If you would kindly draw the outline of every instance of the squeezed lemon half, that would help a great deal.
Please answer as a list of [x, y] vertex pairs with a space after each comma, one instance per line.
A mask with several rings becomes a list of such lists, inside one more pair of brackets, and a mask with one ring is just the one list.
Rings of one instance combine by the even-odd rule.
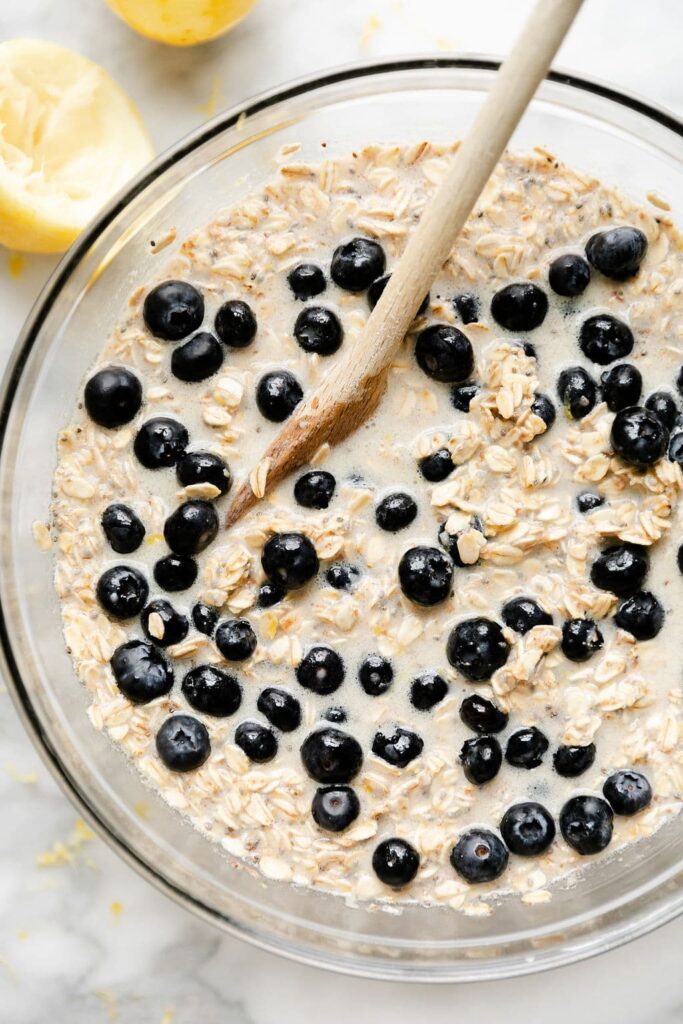
[[180, 46], [192, 45], [210, 40], [227, 31], [243, 18], [254, 5], [257, 0], [106, 0], [110, 7], [131, 27], [143, 35], [163, 43]]
[[45, 253], [63, 252], [111, 195], [152, 158], [154, 150], [138, 112], [123, 91], [104, 70], [91, 61], [63, 47], [46, 41], [22, 39], [0, 42], [0, 243], [14, 250]]

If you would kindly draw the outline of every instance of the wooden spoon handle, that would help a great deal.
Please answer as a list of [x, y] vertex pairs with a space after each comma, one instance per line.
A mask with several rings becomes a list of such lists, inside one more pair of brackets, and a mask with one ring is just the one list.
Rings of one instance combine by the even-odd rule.
[[[464, 141], [458, 149], [445, 176], [425, 210], [362, 333], [329, 370], [316, 392], [299, 406], [263, 456], [268, 460], [264, 490], [268, 489], [297, 467], [306, 463], [323, 442], [336, 443], [357, 428], [372, 412], [383, 393], [388, 367], [409, 328], [422, 301], [446, 261], [465, 222], [490, 177], [502, 153], [581, 6], [583, 0], [538, 0], [507, 60], [502, 65], [492, 87]], [[234, 524], [259, 498], [248, 483], [237, 492], [227, 516], [227, 526]]]

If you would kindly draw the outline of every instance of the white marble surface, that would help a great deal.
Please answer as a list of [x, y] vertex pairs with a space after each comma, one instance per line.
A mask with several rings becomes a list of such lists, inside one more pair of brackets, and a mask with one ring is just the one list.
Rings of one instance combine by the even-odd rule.
[[[81, 845], [70, 864], [38, 867], [37, 856], [69, 838], [77, 815], [48, 776], [18, 722], [7, 693], [0, 694], [0, 1019], [3, 1024], [96, 1024], [117, 1019], [124, 1024], [204, 1024], [219, 1022], [278, 1024], [315, 1019], [334, 1024], [351, 1019], [357, 1022], [484, 1020], [519, 1024], [550, 1019], [563, 1024], [582, 1019], [589, 1024], [671, 1024], [683, 1021], [683, 978], [680, 967], [683, 920], [598, 960], [537, 977], [487, 985], [430, 989], [345, 979], [291, 964], [226, 938], [170, 903], [138, 877], [98, 840]], [[203, 121], [216, 98], [219, 108], [286, 79], [360, 57], [447, 49], [504, 52], [530, 2], [489, 0], [262, 0], [250, 17], [229, 36], [210, 45], [187, 51], [168, 50], [134, 35], [107, 10], [102, 0], [0, 0], [0, 38], [35, 36], [62, 42], [99, 61], [131, 92], [160, 150]], [[683, 112], [683, 84], [678, 43], [683, 33], [683, 5], [670, 0], [589, 0], [557, 63], [611, 81]], [[55, 261], [30, 257], [18, 277], [10, 276], [8, 255], [0, 249], [0, 354], [4, 359], [29, 308]]]

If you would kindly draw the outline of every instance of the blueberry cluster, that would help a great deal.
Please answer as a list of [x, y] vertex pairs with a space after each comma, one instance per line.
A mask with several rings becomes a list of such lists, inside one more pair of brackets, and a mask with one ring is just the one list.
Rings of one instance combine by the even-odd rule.
[[[642, 379], [636, 367], [625, 361], [635, 347], [631, 327], [614, 315], [598, 312], [581, 321], [577, 341], [586, 358], [604, 369], [598, 382], [580, 365], [561, 371], [556, 389], [568, 415], [579, 420], [602, 398], [615, 415], [611, 435], [614, 451], [629, 464], [645, 469], [666, 455], [683, 465], [683, 428], [676, 399], [667, 391], [653, 392], [641, 405]], [[104, 571], [97, 585], [97, 599], [110, 616], [123, 621], [139, 615], [143, 636], [118, 646], [110, 663], [118, 688], [133, 703], [146, 703], [171, 692], [175, 674], [163, 650], [186, 639], [191, 627], [212, 639], [226, 663], [244, 662], [255, 653], [258, 638], [247, 619], [219, 619], [218, 609], [198, 602], [188, 615], [162, 596], [149, 600], [149, 582], [138, 568], [120, 563]], [[150, 472], [173, 467], [181, 487], [203, 484], [216, 488], [214, 500], [185, 500], [166, 520], [163, 533], [170, 552], [153, 566], [155, 583], [170, 594], [193, 586], [198, 572], [196, 559], [218, 536], [218, 517], [213, 503], [230, 491], [232, 473], [223, 459], [212, 452], [191, 450], [188, 430], [173, 417], [158, 416], [141, 423], [134, 439], [135, 457]], [[215, 316], [213, 331], [201, 330], [205, 314], [202, 292], [186, 282], [169, 280], [152, 289], [144, 300], [143, 319], [152, 336], [176, 344], [169, 365], [176, 378], [189, 383], [204, 381], [221, 369], [225, 348], [246, 349], [259, 329], [252, 307], [240, 300], [225, 301]], [[337, 834], [350, 826], [360, 815], [361, 801], [351, 785], [363, 766], [364, 752], [356, 739], [342, 728], [348, 717], [342, 706], [330, 706], [299, 747], [303, 767], [317, 785], [310, 811], [318, 827]], [[472, 827], [458, 838], [449, 857], [454, 870], [469, 883], [491, 882], [504, 871], [510, 855], [534, 856], [548, 849], [556, 837], [556, 822], [543, 804], [526, 800], [507, 809], [496, 831]], [[475, 734], [464, 742], [458, 756], [466, 779], [477, 787], [493, 781], [504, 763], [528, 771], [540, 766], [551, 744], [535, 724], [516, 729], [502, 746], [498, 736], [508, 727], [508, 713], [476, 692], [462, 700], [459, 718]], [[510, 647], [504, 627], [520, 634], [554, 620], [533, 598], [522, 596], [509, 599], [501, 609], [502, 624], [484, 617], [468, 618], [452, 627], [446, 646], [447, 661], [472, 683], [487, 681], [507, 661]], [[580, 854], [594, 854], [610, 843], [613, 814], [634, 814], [653, 798], [647, 778], [634, 770], [619, 770], [607, 777], [602, 796], [577, 795], [564, 804], [558, 819], [561, 836]], [[660, 631], [665, 613], [657, 599], [642, 587], [648, 568], [647, 550], [630, 544], [615, 544], [602, 551], [590, 569], [593, 584], [620, 597], [614, 622], [639, 640], [652, 639]], [[570, 300], [585, 292], [593, 271], [620, 282], [638, 272], [648, 244], [637, 228], [625, 227], [597, 233], [586, 244], [585, 257], [567, 252], [549, 266], [548, 283], [553, 292]], [[466, 414], [477, 392], [472, 345], [462, 329], [438, 322], [419, 329], [415, 346], [415, 362], [430, 379], [450, 386], [452, 407]], [[401, 557], [398, 574], [401, 591], [411, 602], [429, 609], [451, 594], [454, 569], [463, 567], [458, 540], [441, 526], [437, 546], [413, 545]], [[304, 303], [292, 331], [301, 350], [324, 357], [334, 354], [344, 342], [344, 328], [332, 308], [308, 303], [328, 288], [326, 273], [314, 263], [300, 263], [286, 277], [293, 295]], [[316, 548], [303, 533], [275, 533], [263, 546], [261, 561], [266, 580], [258, 592], [258, 606], [268, 608], [307, 584], [320, 570]], [[301, 702], [286, 687], [266, 686], [255, 704], [266, 723], [248, 719], [237, 724], [234, 741], [253, 763], [265, 763], [277, 756], [280, 734], [296, 731], [302, 724]], [[110, 365], [94, 374], [85, 386], [85, 408], [94, 422], [110, 430], [131, 422], [143, 407], [143, 387], [134, 372]], [[382, 247], [371, 239], [356, 237], [335, 249], [328, 274], [336, 286], [350, 293], [364, 293], [373, 309], [390, 280]], [[190, 709], [211, 719], [235, 715], [241, 706], [244, 692], [236, 675], [208, 663], [194, 667], [182, 678], [181, 691]], [[160, 758], [171, 771], [197, 770], [211, 754], [210, 732], [193, 714], [175, 713], [164, 721], [155, 739]], [[548, 295], [537, 283], [512, 282], [494, 294], [490, 308], [492, 319], [506, 331], [524, 335], [542, 326], [548, 311]], [[308, 649], [294, 672], [299, 686], [322, 697], [335, 693], [346, 679], [345, 661], [330, 646], [318, 645]], [[264, 374], [256, 384], [256, 405], [266, 420], [284, 422], [303, 399], [303, 387], [289, 370], [275, 370]], [[419, 852], [402, 838], [388, 837], [375, 848], [371, 864], [380, 881], [395, 889], [411, 883], [420, 868]], [[101, 516], [104, 535], [116, 554], [133, 554], [143, 542], [147, 529], [133, 508], [112, 503]], [[371, 740], [372, 754], [401, 769], [423, 753], [424, 742], [417, 732], [395, 723], [380, 728]], [[396, 534], [414, 523], [419, 508], [412, 494], [397, 489], [380, 497], [374, 519], [381, 530]], [[569, 660], [583, 662], [604, 645], [601, 631], [591, 619], [569, 619], [562, 624], [562, 650]], [[294, 499], [303, 509], [325, 510], [334, 499], [337, 483], [332, 473], [313, 468], [294, 482]], [[382, 697], [394, 684], [394, 665], [375, 651], [367, 653], [357, 668], [357, 683], [369, 697]], [[411, 681], [408, 695], [415, 710], [429, 713], [448, 693], [448, 683], [435, 671], [424, 671]], [[559, 747], [553, 753], [554, 770], [562, 777], [577, 778], [595, 763], [595, 744]], [[419, 473], [429, 482], [443, 481], [455, 469], [451, 453], [444, 446], [419, 461]], [[362, 571], [342, 561], [327, 567], [325, 582], [338, 590], [354, 590]], [[453, 298], [453, 309], [464, 326], [479, 320], [479, 299], [465, 292]], [[531, 409], [550, 428], [557, 417], [552, 399], [538, 393]], [[605, 500], [587, 491], [576, 498], [580, 512], [589, 513]], [[522, 338], [523, 351], [535, 358], [534, 344]], [[484, 533], [484, 525], [474, 516], [469, 528]], [[431, 302], [428, 294], [417, 312], [422, 317]], [[683, 394], [683, 368], [677, 386]], [[678, 560], [683, 573], [683, 544]]]
[[[522, 857], [536, 856], [546, 851], [555, 840], [557, 829], [553, 816], [542, 804], [534, 801], [524, 801], [509, 807], [500, 821], [498, 833], [487, 828], [475, 827], [463, 832], [451, 850], [450, 863], [457, 874], [469, 884], [481, 884], [497, 880], [508, 865], [510, 854]], [[646, 808], [652, 799], [652, 792], [648, 780], [639, 772], [629, 769], [616, 771], [608, 777], [603, 787], [603, 796], [578, 795], [569, 799], [560, 810], [559, 829], [566, 843], [582, 856], [597, 854], [608, 846], [612, 838], [614, 814], [632, 815]], [[373, 852], [372, 865], [378, 878], [387, 886], [398, 889], [410, 884], [417, 875], [420, 859], [417, 850], [407, 841], [394, 837], [382, 841]]]

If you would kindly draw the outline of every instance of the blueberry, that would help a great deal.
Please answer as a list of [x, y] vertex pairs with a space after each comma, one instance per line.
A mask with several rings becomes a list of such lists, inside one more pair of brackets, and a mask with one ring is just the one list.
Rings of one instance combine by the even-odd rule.
[[306, 308], [299, 313], [294, 328], [294, 335], [300, 347], [306, 352], [327, 356], [333, 354], [340, 348], [343, 338], [343, 329], [336, 315], [328, 308], [311, 306]]
[[118, 565], [105, 570], [99, 579], [96, 590], [97, 598], [101, 606], [111, 617], [121, 620], [131, 618], [139, 614], [144, 606], [148, 596], [149, 589], [147, 581], [139, 570], [125, 565]]
[[213, 505], [206, 501], [194, 499], [183, 503], [167, 518], [164, 527], [164, 537], [169, 547], [175, 554], [188, 556], [199, 554], [211, 544], [217, 535], [219, 525], [218, 516]]
[[360, 812], [360, 803], [354, 790], [347, 786], [331, 786], [318, 789], [312, 801], [312, 817], [318, 826], [328, 831], [336, 833], [341, 832], [356, 820]]
[[605, 313], [589, 317], [582, 323], [579, 333], [579, 341], [581, 349], [588, 359], [600, 365], [606, 365], [618, 359], [622, 359], [631, 353], [634, 345], [634, 338], [631, 330], [624, 322], [609, 314]]
[[287, 590], [297, 589], [303, 586], [318, 573], [319, 562], [314, 545], [305, 535], [293, 532], [275, 534], [265, 543], [261, 557], [262, 567], [267, 577], [273, 582], [281, 585]]
[[494, 672], [505, 664], [509, 655], [509, 646], [503, 635], [503, 630], [499, 623], [483, 617], [474, 617], [462, 621], [455, 626], [449, 636], [447, 644], [447, 655], [449, 663], [463, 674], [468, 680], [476, 682], [489, 679]]
[[554, 769], [559, 776], [570, 778], [577, 777], [589, 769], [594, 764], [596, 753], [595, 743], [581, 746], [575, 745], [559, 745], [553, 756]]
[[361, 767], [363, 759], [362, 749], [359, 744], [353, 737], [341, 730], [331, 727], [326, 727], [310, 733], [301, 746], [302, 762], [309, 776], [318, 782], [326, 784], [348, 783], [356, 776]]
[[[373, 309], [379, 300], [385, 289], [391, 276], [389, 273], [373, 281], [368, 290], [367, 295], [369, 307]], [[420, 306], [417, 311], [416, 316], [424, 315], [429, 305], [430, 297], [429, 292], [424, 298]]]
[[490, 736], [479, 736], [465, 740], [460, 753], [460, 759], [465, 776], [471, 784], [481, 785], [491, 781], [499, 772], [502, 762], [502, 751], [498, 740]]
[[415, 348], [415, 354], [418, 365], [432, 379], [447, 383], [458, 383], [466, 380], [472, 372], [474, 365], [474, 359], [472, 346], [469, 340], [459, 329], [446, 324], [434, 324], [424, 329], [418, 336]]
[[633, 770], [619, 770], [610, 775], [603, 786], [603, 794], [616, 814], [629, 816], [637, 813], [649, 805], [652, 799], [652, 789], [646, 777], [640, 772]]
[[455, 467], [449, 449], [444, 447], [421, 459], [418, 464], [420, 473], [428, 482], [438, 482], [442, 481], [448, 477]]
[[185, 676], [182, 683], [182, 692], [189, 704], [196, 710], [202, 713], [216, 717], [226, 717], [235, 713], [242, 703], [242, 690], [236, 678], [220, 669], [210, 665], [200, 665], [190, 670]]
[[577, 505], [578, 509], [581, 514], [586, 514], [605, 504], [605, 498], [593, 492], [583, 492], [576, 497]]
[[210, 484], [217, 488], [221, 495], [227, 494], [231, 486], [232, 480], [230, 471], [226, 463], [220, 456], [208, 451], [192, 451], [186, 453], [181, 457], [176, 466], [176, 473], [179, 483], [184, 487], [202, 484]]
[[631, 407], [618, 412], [612, 424], [611, 443], [614, 450], [623, 460], [637, 467], [646, 468], [654, 464], [666, 453], [669, 440], [669, 432], [659, 419], [652, 411], [637, 407]]
[[222, 656], [228, 661], [243, 661], [249, 658], [255, 650], [257, 645], [257, 639], [251, 624], [245, 619], [229, 619], [219, 623], [215, 635], [215, 642]]
[[430, 607], [446, 600], [451, 591], [453, 572], [453, 563], [447, 556], [437, 549], [429, 546], [416, 546], [405, 552], [399, 563], [398, 573], [401, 590], [406, 597], [415, 603], [425, 607]]
[[377, 756], [396, 767], [403, 768], [422, 753], [424, 744], [422, 739], [415, 733], [401, 726], [395, 726], [389, 731], [378, 731], [373, 738], [372, 752]]
[[463, 293], [453, 297], [453, 305], [461, 320], [465, 325], [479, 321], [479, 302], [475, 295], [468, 293]]
[[551, 427], [555, 421], [556, 417], [556, 410], [554, 405], [550, 398], [544, 393], [537, 393], [534, 397], [531, 407], [531, 411], [545, 423], [547, 428]]
[[576, 618], [565, 621], [562, 627], [562, 634], [561, 647], [564, 654], [569, 660], [576, 662], [583, 662], [589, 659], [592, 655], [603, 647], [604, 641], [603, 636], [593, 619], [587, 618]]
[[101, 427], [116, 428], [128, 423], [136, 416], [142, 405], [142, 387], [137, 377], [129, 370], [123, 367], [109, 366], [94, 374], [86, 383], [84, 391], [85, 408], [90, 418]]
[[620, 596], [628, 595], [638, 589], [646, 576], [649, 566], [649, 559], [646, 548], [631, 544], [619, 543], [607, 547], [596, 557], [591, 568], [590, 577], [593, 584], [600, 589], [609, 591]]
[[615, 624], [632, 635], [638, 641], [652, 640], [660, 631], [664, 622], [664, 611], [660, 603], [651, 592], [640, 591], [621, 600], [618, 606], [615, 617]]
[[634, 405], [639, 401], [642, 389], [642, 377], [638, 369], [630, 363], [620, 363], [603, 372], [601, 376], [601, 396], [613, 413]]
[[676, 462], [683, 467], [683, 432], [678, 432], [673, 434], [668, 448], [668, 459], [673, 462]]
[[507, 762], [515, 767], [531, 770], [537, 767], [542, 763], [543, 757], [549, 746], [549, 740], [535, 725], [515, 731], [508, 739], [505, 752], [505, 758]]
[[301, 707], [299, 701], [289, 692], [273, 687], [268, 687], [262, 691], [257, 700], [257, 708], [272, 725], [283, 732], [290, 732], [296, 730], [301, 722]]
[[277, 370], [264, 374], [258, 382], [256, 392], [256, 402], [261, 413], [268, 421], [279, 423], [287, 419], [301, 401], [303, 397], [303, 391], [298, 380], [289, 370]]
[[410, 699], [412, 706], [421, 711], [428, 711], [445, 698], [448, 692], [448, 686], [445, 680], [438, 673], [429, 671], [421, 674], [412, 680], [410, 688]]
[[502, 607], [502, 617], [506, 626], [518, 633], [525, 634], [534, 627], [540, 625], [552, 625], [553, 621], [552, 615], [542, 609], [540, 605], [530, 597], [522, 596], [507, 601]]
[[271, 607], [279, 603], [286, 595], [286, 590], [278, 583], [274, 583], [270, 581], [266, 581], [259, 589], [257, 601], [258, 607], [265, 608]]
[[452, 406], [458, 411], [465, 413], [469, 412], [471, 403], [479, 390], [479, 384], [472, 382], [457, 384], [453, 386], [450, 392], [450, 398]]
[[519, 856], [535, 856], [541, 854], [551, 846], [556, 834], [556, 826], [551, 815], [543, 805], [529, 801], [515, 804], [506, 811], [500, 825], [501, 834], [509, 850]]
[[679, 411], [675, 400], [669, 391], [657, 391], [648, 396], [645, 402], [645, 408], [652, 412], [660, 421], [667, 430], [671, 431], [675, 425]]
[[544, 321], [548, 308], [548, 298], [544, 291], [536, 285], [530, 282], [521, 282], [509, 284], [494, 294], [491, 304], [491, 314], [496, 322], [504, 328], [512, 332], [529, 331], [539, 327]]
[[574, 254], [565, 254], [556, 258], [551, 264], [549, 270], [549, 284], [556, 294], [566, 297], [576, 297], [584, 292], [590, 281], [591, 272], [589, 263], [581, 256]]
[[294, 488], [294, 496], [296, 501], [300, 506], [319, 510], [326, 509], [333, 497], [336, 486], [335, 477], [329, 472], [322, 470], [313, 470], [303, 474], [296, 482]]
[[134, 703], [146, 703], [168, 693], [172, 688], [174, 677], [173, 671], [162, 652], [150, 643], [140, 640], [134, 639], [117, 647], [112, 655], [110, 663], [117, 686], [127, 699]]
[[373, 653], [367, 656], [360, 665], [358, 672], [358, 677], [363, 689], [368, 695], [377, 696], [386, 692], [390, 687], [394, 677], [393, 667], [387, 659], [378, 654]]
[[347, 714], [344, 708], [337, 706], [333, 706], [326, 709], [323, 713], [321, 717], [330, 722], [337, 724], [341, 724], [347, 721]]
[[214, 375], [222, 365], [224, 357], [223, 350], [218, 340], [211, 334], [207, 332], [199, 332], [182, 345], [174, 349], [171, 358], [171, 370], [174, 376], [182, 381], [192, 383], [200, 382]]
[[104, 511], [101, 520], [103, 531], [111, 547], [116, 553], [123, 554], [131, 553], [139, 547], [145, 535], [145, 528], [141, 521], [134, 511], [124, 504], [110, 504]]
[[591, 236], [586, 246], [586, 255], [592, 266], [604, 275], [614, 280], [623, 281], [637, 274], [647, 249], [647, 239], [643, 232], [631, 226], [622, 226], [599, 232]]
[[276, 736], [270, 728], [253, 721], [245, 721], [238, 726], [235, 732], [235, 744], [240, 747], [250, 760], [256, 763], [265, 763], [270, 761], [276, 756], [278, 749], [278, 744]]
[[174, 466], [185, 453], [189, 440], [188, 431], [182, 424], [173, 418], [160, 416], [149, 420], [141, 426], [136, 436], [134, 444], [134, 451], [138, 460], [144, 467], [152, 470]]
[[475, 884], [491, 882], [500, 876], [506, 868], [509, 857], [507, 849], [499, 837], [487, 829], [473, 828], [462, 834], [450, 853], [450, 862], [455, 871], [468, 883]]
[[596, 403], [597, 395], [597, 386], [586, 370], [578, 366], [562, 370], [558, 378], [557, 385], [558, 394], [568, 415], [574, 419], [581, 419], [591, 412]]
[[155, 563], [153, 574], [157, 585], [168, 592], [180, 592], [188, 589], [195, 583], [198, 573], [197, 563], [190, 557], [171, 554], [162, 558]]
[[383, 530], [390, 532], [397, 532], [409, 526], [417, 516], [417, 504], [411, 496], [402, 492], [394, 492], [383, 498], [378, 504], [375, 511], [375, 519], [378, 526]]
[[221, 341], [226, 345], [232, 348], [246, 348], [253, 340], [257, 331], [257, 322], [251, 307], [242, 300], [229, 300], [220, 307], [215, 317], [215, 329]]
[[170, 341], [178, 341], [199, 328], [204, 317], [204, 301], [200, 292], [194, 286], [182, 281], [168, 280], [153, 288], [145, 298], [143, 306], [143, 318], [148, 329], [155, 337]]
[[372, 240], [361, 237], [357, 237], [335, 248], [331, 264], [331, 277], [338, 286], [348, 291], [357, 292], [365, 290], [379, 277], [383, 275], [386, 263], [385, 254], [380, 244]]
[[166, 767], [173, 771], [184, 772], [195, 770], [205, 763], [211, 752], [210, 738], [205, 725], [194, 717], [186, 714], [175, 714], [165, 720], [157, 732], [156, 741], [156, 748], [160, 758]]
[[336, 590], [351, 591], [354, 587], [361, 575], [360, 570], [354, 565], [347, 563], [335, 563], [328, 568], [326, 575], [326, 582]]
[[416, 876], [419, 868], [420, 858], [416, 849], [408, 842], [399, 838], [390, 838], [383, 841], [375, 848], [372, 859], [372, 866], [375, 873], [382, 883], [394, 889], [402, 888], [410, 884]]
[[[180, 613], [165, 599], [155, 599], [144, 608], [141, 614], [141, 623], [144, 633], [150, 641], [164, 648], [180, 642], [186, 637], [189, 630], [189, 624], [186, 616]], [[155, 620], [149, 621], [154, 614]], [[158, 637], [157, 632], [161, 632], [162, 636]]]
[[561, 811], [559, 820], [561, 833], [568, 845], [581, 855], [590, 855], [598, 853], [605, 849], [611, 841], [613, 828], [613, 813], [608, 803], [599, 797], [587, 795], [580, 795], [571, 798], [565, 803]]
[[218, 619], [218, 609], [210, 605], [203, 603], [196, 603], [192, 610], [192, 618], [195, 628], [201, 633], [209, 637], [213, 636]]
[[299, 664], [296, 669], [297, 680], [304, 688], [321, 695], [327, 695], [337, 690], [344, 680], [345, 674], [344, 660], [332, 649], [322, 644], [309, 649]]
[[287, 274], [287, 280], [295, 298], [302, 300], [307, 300], [325, 291], [326, 287], [326, 281], [324, 273], [317, 265], [309, 263], [301, 263], [294, 268]]
[[470, 729], [480, 734], [501, 732], [507, 725], [509, 716], [507, 712], [503, 711], [488, 698], [477, 694], [472, 694], [462, 701], [459, 712], [461, 720]]

